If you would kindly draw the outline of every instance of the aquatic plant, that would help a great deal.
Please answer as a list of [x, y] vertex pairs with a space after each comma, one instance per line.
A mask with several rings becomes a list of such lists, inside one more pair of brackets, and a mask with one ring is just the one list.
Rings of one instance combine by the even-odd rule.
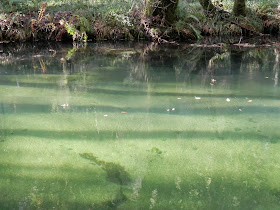
[[150, 150], [153, 154], [154, 153], [159, 155], [163, 153], [161, 150], [156, 147], [154, 147]]

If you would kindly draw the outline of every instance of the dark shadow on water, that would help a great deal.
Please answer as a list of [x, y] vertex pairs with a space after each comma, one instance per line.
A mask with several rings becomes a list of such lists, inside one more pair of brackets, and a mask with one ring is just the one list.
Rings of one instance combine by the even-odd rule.
[[[55, 109], [50, 105], [28, 104], [3, 104], [3, 109], [6, 115], [10, 114], [37, 113], [85, 113], [92, 112], [97, 113], [102, 112], [119, 114], [123, 111], [127, 112], [127, 115], [135, 113], [158, 114], [167, 115], [190, 116], [209, 116], [218, 116], [237, 115], [260, 114], [271, 114], [276, 115], [280, 113], [280, 107], [276, 106], [251, 105], [244, 107], [242, 105], [238, 106], [234, 106], [224, 103], [223, 106], [214, 107], [211, 103], [204, 103], [205, 107], [194, 107], [197, 103], [201, 103], [194, 100], [188, 103], [189, 104], [184, 103], [180, 104], [176, 101], [173, 106], [176, 106], [176, 111], [167, 112], [166, 107], [127, 107], [105, 106], [100, 105], [84, 106], [72, 106], [70, 103], [68, 107], [62, 107], [61, 105], [57, 105]], [[244, 103], [248, 101], [244, 99]], [[242, 112], [238, 109], [242, 108]]]
[[34, 83], [19, 82], [17, 85], [17, 81], [9, 81], [6, 79], [0, 79], [1, 86], [2, 85], [3, 85], [11, 87], [17, 87], [24, 88], [28, 87], [32, 88], [49, 89], [58, 89], [57, 81], [55, 81], [47, 83], [39, 83], [41, 82]]
[[[90, 187], [94, 188], [93, 192], [103, 185], [93, 181], [88, 177], [77, 180], [72, 178], [71, 169], [65, 177], [65, 180], [58, 180], [55, 178], [46, 178], [38, 179], [34, 177], [10, 176], [3, 176], [3, 171], [11, 169], [12, 171], [19, 172], [23, 168], [20, 166], [5, 166], [3, 169], [1, 164], [0, 177], [4, 180], [9, 180], [18, 185], [19, 192], [22, 196], [21, 200], [14, 199], [15, 193], [12, 189], [1, 192], [0, 205], [0, 209], [20, 209], [20, 207], [25, 207], [22, 209], [51, 209], [55, 206], [55, 209], [94, 209], [99, 210], [112, 209], [116, 209], [129, 206], [134, 209], [149, 209], [151, 204], [150, 200], [153, 191], [155, 203], [154, 209], [189, 209], [188, 205], [192, 204], [193, 209], [276, 209], [280, 201], [280, 190], [278, 186], [272, 187], [266, 185], [267, 179], [264, 174], [260, 175], [253, 173], [258, 166], [252, 166], [251, 176], [247, 174], [238, 173], [237, 175], [229, 173], [232, 170], [226, 171], [220, 171], [214, 174], [213, 173], [197, 175], [195, 172], [191, 173], [186, 173], [186, 177], [180, 176], [181, 181], [176, 184], [174, 182], [175, 177], [164, 174], [168, 169], [158, 172], [153, 168], [146, 169], [152, 172], [152, 176], [146, 175], [141, 181], [141, 188], [137, 199], [127, 199], [126, 195], [131, 196], [132, 188], [123, 193], [119, 188], [115, 188], [115, 192], [109, 192], [115, 195], [109, 200], [99, 198], [104, 201], [97, 203], [91, 203], [90, 201], [77, 199], [81, 193], [90, 193]], [[180, 170], [181, 174], [188, 171], [183, 166]], [[82, 176], [85, 171], [78, 171]], [[42, 168], [52, 170], [51, 167]], [[186, 168], [188, 163], [186, 159]]]
[[[60, 166], [61, 167], [53, 166], [41, 166], [33, 165], [27, 166], [23, 165], [5, 164], [0, 164], [1, 170], [0, 168], [1, 179], [19, 180], [25, 182], [29, 183], [35, 173], [36, 181], [42, 181], [47, 180], [50, 182], [60, 182], [65, 184], [65, 180], [72, 181], [80, 185], [87, 185], [84, 183], [93, 184], [97, 186], [103, 184], [99, 181], [103, 179], [100, 175], [104, 175], [104, 181], [105, 179], [105, 175], [102, 171], [95, 167], [93, 171], [93, 165], [89, 165], [87, 169], [82, 168], [82, 170], [71, 168], [70, 166], [66, 167]], [[57, 172], [62, 174], [57, 178]], [[53, 175], [55, 176], [51, 178], [45, 178]], [[24, 172], [29, 175], [24, 175], [23, 171]], [[71, 174], [71, 178], [69, 179], [69, 174]]]
[[[241, 130], [236, 129], [233, 131], [226, 131], [222, 132], [212, 131], [214, 132], [206, 131], [197, 131], [193, 130], [185, 131], [168, 131], [164, 130], [148, 131], [126, 131], [100, 130], [99, 132], [95, 131], [64, 131], [42, 130], [16, 129], [5, 129], [4, 132], [11, 136], [21, 136], [30, 137], [45, 138], [51, 140], [77, 140], [100, 141], [123, 140], [127, 139], [132, 140], [138, 140], [153, 139], [165, 141], [166, 140], [183, 139], [187, 141], [196, 139], [215, 140], [231, 140], [238, 141], [242, 140], [251, 141], [261, 141], [265, 142], [269, 140], [271, 143], [275, 143], [279, 141], [279, 136], [267, 136], [257, 132], [239, 131]], [[9, 137], [6, 138], [9, 139]]]
[[[0, 209], [53, 209], [54, 206], [58, 209], [115, 209], [127, 200], [127, 199], [120, 187], [114, 189], [110, 194], [115, 195], [110, 199], [99, 199], [104, 201], [97, 203], [92, 203], [86, 200], [80, 201], [75, 194], [88, 193], [91, 187], [93, 192], [106, 187], [108, 188], [106, 181], [102, 181], [102, 176], [84, 169], [80, 170], [69, 169], [65, 170], [61, 168], [47, 167], [38, 167], [10, 166], [12, 165], [6, 166], [1, 165], [0, 175], [2, 180], [10, 180], [13, 184], [18, 186], [12, 188], [1, 192], [0, 205]], [[42, 172], [42, 169], [47, 175], [51, 170], [50, 178], [46, 178], [46, 176], [38, 177], [38, 171]], [[21, 200], [17, 200], [13, 197], [18, 194], [13, 191], [16, 187], [21, 195]], [[29, 170], [30, 175], [26, 176], [22, 175], [22, 170]], [[60, 178], [56, 177], [56, 172], [60, 172], [64, 173], [64, 176]], [[13, 172], [11, 173], [4, 172], [10, 170]], [[104, 197], [109, 197], [105, 193]], [[94, 167], [89, 165], [89, 168]]]
[[[126, 202], [126, 199], [122, 197], [117, 195], [115, 198], [109, 199], [106, 201], [98, 203], [96, 203], [73, 201], [65, 199], [58, 199], [57, 198], [58, 202], [54, 201], [49, 201], [51, 200], [44, 201], [39, 205], [34, 204], [31, 200], [26, 199], [26, 200], [15, 201], [11, 200], [0, 201], [0, 209], [6, 210], [23, 209], [23, 210], [28, 209], [36, 210], [39, 209], [57, 209], [78, 210], [83, 210], [87, 209], [94, 210], [114, 210], [118, 209], [119, 206], [125, 202]], [[38, 198], [38, 202], [42, 202], [39, 200]]]
[[[190, 178], [193, 182], [188, 182], [182, 181], [180, 184], [180, 188], [175, 188], [173, 180], [164, 180], [164, 184], [162, 184], [163, 181], [149, 180], [149, 177], [143, 180], [143, 188], [146, 192], [145, 196], [150, 193], [156, 188], [158, 193], [157, 202], [163, 201], [167, 205], [169, 203], [164, 201], [169, 201], [171, 196], [175, 201], [170, 207], [170, 209], [255, 209], [261, 208], [268, 209], [270, 205], [275, 207], [279, 205], [280, 199], [279, 188], [270, 188], [262, 184], [258, 186], [257, 182], [265, 182], [267, 177], [258, 177], [252, 174], [255, 180], [254, 181], [247, 177], [240, 175], [233, 177], [233, 175], [221, 172], [221, 174], [216, 174], [210, 178], [205, 175], [198, 176], [195, 178]], [[180, 204], [184, 205], [184, 202], [189, 200], [188, 204], [192, 204], [196, 207], [189, 208], [189, 206], [182, 206]], [[247, 185], [244, 184], [244, 180], [249, 180], [252, 182]], [[183, 179], [188, 180], [188, 177], [180, 177]], [[207, 181], [211, 180], [209, 185], [208, 186]], [[174, 193], [178, 197], [173, 197]], [[174, 208], [174, 203], [178, 208]], [[159, 174], [158, 179], [162, 178]], [[148, 209], [148, 204], [145, 209]], [[183, 201], [181, 204], [180, 199]]]
[[[147, 96], [147, 95], [151, 96], [174, 97], [192, 97], [199, 96], [205, 98], [209, 97], [214, 98], [235, 98], [239, 99], [246, 98], [253, 98], [264, 99], [279, 100], [280, 96], [279, 94], [273, 95], [262, 94], [258, 92], [256, 92], [256, 94], [249, 93], [251, 94], [244, 94], [243, 96], [241, 92], [234, 94], [235, 93], [225, 94], [215, 94], [215, 92], [209, 93], [210, 94], [200, 93], [202, 94], [194, 93], [187, 93], [165, 92], [148, 92], [144, 90], [134, 89], [136, 90], [125, 90], [125, 89], [124, 85], [120, 87], [124, 89], [111, 89], [101, 88], [95, 87], [97, 88], [92, 88], [86, 87], [81, 89], [81, 93], [85, 94], [85, 92], [88, 94], [98, 94], [126, 96], [128, 97], [135, 96]], [[61, 88], [57, 84], [57, 82], [49, 83], [26, 83], [24, 82], [19, 84], [22, 88], [26, 87], [44, 89], [50, 89], [57, 90]], [[17, 86], [16, 81], [12, 82], [7, 82], [6, 80], [2, 81], [0, 80], [1, 81], [1, 85], [9, 85], [12, 87], [16, 87]], [[75, 89], [76, 92], [78, 88], [74, 85], [73, 87], [70, 85], [68, 86], [70, 90]]]
[[240, 93], [236, 94], [219, 94], [211, 93], [207, 94], [189, 93], [185, 93], [165, 92], [151, 92], [135, 90], [117, 90], [109, 89], [95, 88], [93, 89], [88, 89], [87, 92], [90, 93], [98, 93], [115, 95], [134, 96], [147, 96], [145, 95], [154, 96], [167, 96], [180, 97], [178, 96], [185, 97], [194, 97], [199, 95], [201, 97], [208, 97], [227, 98], [229, 97], [234, 98], [243, 98], [247, 97], [254, 98], [254, 97], [258, 98], [269, 99], [273, 99], [277, 100], [280, 99], [275, 96], [263, 95], [258, 94], [260, 93], [256, 93], [256, 95], [251, 95], [247, 94], [243, 96]]

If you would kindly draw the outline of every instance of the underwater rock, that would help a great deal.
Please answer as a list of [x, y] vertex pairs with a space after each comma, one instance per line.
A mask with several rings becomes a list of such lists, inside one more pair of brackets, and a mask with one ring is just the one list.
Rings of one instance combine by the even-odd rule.
[[107, 180], [114, 183], [121, 185], [126, 185], [130, 184], [131, 180], [130, 176], [128, 172], [126, 172], [124, 167], [118, 164], [111, 162], [107, 162], [99, 159], [91, 153], [80, 153], [79, 155], [83, 158], [89, 160], [98, 165], [107, 173]]

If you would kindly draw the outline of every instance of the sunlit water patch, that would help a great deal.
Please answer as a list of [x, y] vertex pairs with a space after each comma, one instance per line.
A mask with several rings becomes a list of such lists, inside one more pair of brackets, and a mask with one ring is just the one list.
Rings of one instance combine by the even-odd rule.
[[269, 48], [244, 50], [232, 49], [202, 49], [185, 46], [159, 46], [135, 44], [91, 44], [87, 46], [53, 45], [32, 47], [27, 45], [3, 46], [0, 55], [0, 183], [0, 209], [214, 209], [279, 209], [280, 201], [280, 152], [280, 91], [278, 82], [279, 62], [279, 49]]

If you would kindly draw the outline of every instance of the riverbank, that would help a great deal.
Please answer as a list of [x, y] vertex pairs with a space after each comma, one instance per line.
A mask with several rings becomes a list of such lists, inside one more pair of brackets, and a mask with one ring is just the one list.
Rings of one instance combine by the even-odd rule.
[[[34, 4], [16, 3], [2, 4], [2, 8], [0, 11], [0, 42], [14, 42], [47, 40], [56, 41], [80, 41], [85, 42], [89, 41], [112, 40], [138, 40], [143, 39], [158, 42], [189, 41], [200, 39], [203, 37], [232, 36], [238, 37], [242, 36], [253, 37], [268, 34], [278, 35], [280, 27], [280, 7], [276, 4], [268, 4], [251, 6], [248, 10], [247, 17], [236, 18], [226, 11], [230, 9], [230, 5], [218, 5], [221, 12], [214, 15], [206, 16], [198, 3], [190, 3], [186, 4], [186, 1], [181, 1], [178, 7], [178, 21], [171, 25], [167, 25], [156, 17], [148, 18], [145, 15], [143, 2], [126, 1], [118, 3], [114, 1], [110, 4], [106, 1], [102, 3], [95, 1], [91, 3], [84, 1], [79, 1], [75, 3], [70, 1], [55, 3], [59, 1], [54, 1], [50, 3], [44, 2]], [[239, 39], [232, 41], [238, 43]]]

